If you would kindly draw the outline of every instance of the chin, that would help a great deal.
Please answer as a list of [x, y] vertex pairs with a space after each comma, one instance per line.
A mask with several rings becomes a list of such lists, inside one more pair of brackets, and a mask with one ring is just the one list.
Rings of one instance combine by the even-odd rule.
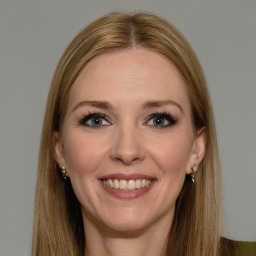
[[108, 211], [104, 211], [97, 214], [89, 214], [87, 211], [85, 218], [85, 225], [86, 227], [86, 222], [90, 222], [102, 232], [106, 232], [115, 236], [129, 235], [133, 235], [137, 233], [143, 232], [143, 230], [147, 229], [154, 221], [154, 217], [147, 213], [146, 209], [128, 208], [115, 208]]
[[136, 209], [132, 208], [134, 209], [125, 209], [121, 210], [118, 212], [112, 213], [108, 215], [104, 215], [103, 219], [102, 220], [104, 224], [105, 227], [113, 231], [122, 233], [131, 234], [138, 233], [142, 232], [147, 229], [151, 227], [156, 220], [158, 216], [153, 216], [143, 209]]
[[142, 221], [144, 222], [137, 220], [130, 220], [132, 221], [126, 220], [119, 220], [121, 221], [117, 221], [109, 223], [105, 223], [105, 226], [107, 230], [116, 234], [119, 234], [120, 236], [125, 235], [133, 235], [139, 234], [149, 228], [150, 224], [145, 222], [145, 220]]

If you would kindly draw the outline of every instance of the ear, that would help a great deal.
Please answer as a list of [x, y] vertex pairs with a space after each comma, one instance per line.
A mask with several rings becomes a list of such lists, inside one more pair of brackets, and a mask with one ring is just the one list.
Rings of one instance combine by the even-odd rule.
[[55, 159], [59, 166], [60, 167], [65, 167], [67, 166], [66, 163], [64, 151], [64, 147], [63, 142], [61, 138], [61, 136], [59, 132], [55, 132], [54, 131], [52, 141], [53, 139], [54, 155]]
[[198, 166], [202, 160], [205, 154], [206, 144], [206, 130], [204, 126], [203, 128], [198, 131], [195, 137], [193, 144], [192, 149], [188, 163], [186, 170], [186, 174], [191, 174], [192, 172], [192, 168], [195, 164], [196, 165]]

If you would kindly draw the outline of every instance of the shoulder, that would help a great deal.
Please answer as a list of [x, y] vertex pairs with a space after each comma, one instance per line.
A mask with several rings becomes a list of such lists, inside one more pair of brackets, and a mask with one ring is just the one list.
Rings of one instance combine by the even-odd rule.
[[256, 256], [256, 242], [251, 242], [239, 241], [235, 241], [235, 246], [237, 250], [238, 254], [236, 255], [241, 256]]
[[221, 238], [221, 244], [220, 242], [221, 251], [220, 256], [256, 256], [256, 242], [255, 242], [235, 241], [230, 239], [225, 238]]

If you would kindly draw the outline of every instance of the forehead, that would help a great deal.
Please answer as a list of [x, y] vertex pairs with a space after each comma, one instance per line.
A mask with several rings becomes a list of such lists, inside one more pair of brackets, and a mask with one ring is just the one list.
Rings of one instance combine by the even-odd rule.
[[84, 68], [75, 81], [71, 88], [69, 102], [71, 104], [75, 104], [75, 102], [85, 100], [106, 100], [114, 103], [120, 101], [132, 103], [139, 100], [168, 100], [170, 99], [182, 102], [182, 104], [188, 105], [188, 97], [185, 85], [179, 72], [172, 62], [162, 55], [151, 50], [143, 48], [132, 48], [134, 49], [118, 50], [100, 55], [91, 60]]

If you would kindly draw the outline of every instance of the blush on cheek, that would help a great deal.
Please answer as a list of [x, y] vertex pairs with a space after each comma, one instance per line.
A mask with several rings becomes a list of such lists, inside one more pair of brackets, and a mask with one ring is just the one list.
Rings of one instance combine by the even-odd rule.
[[80, 176], [80, 178], [85, 178], [83, 177], [93, 172], [98, 169], [104, 159], [104, 147], [100, 147], [101, 143], [98, 141], [93, 139], [88, 136], [84, 136], [84, 135], [81, 131], [71, 135], [66, 133], [65, 153], [67, 162], [67, 166], [69, 170], [70, 176]]
[[76, 175], [83, 176], [88, 174], [94, 171], [98, 162], [96, 161], [95, 160], [96, 157], [92, 154], [86, 150], [87, 151], [74, 150], [70, 149], [72, 150], [69, 150], [67, 158], [68, 158], [68, 166], [70, 174], [71, 175]]
[[152, 157], [154, 157], [155, 163], [157, 163], [160, 170], [162, 170], [166, 175], [170, 175], [174, 177], [180, 174], [185, 176], [186, 170], [187, 162], [189, 159], [189, 154], [188, 145], [183, 145], [183, 143], [175, 143], [175, 139], [174, 141], [170, 141], [166, 143], [162, 144], [161, 148], [154, 148], [154, 152], [152, 152]]

